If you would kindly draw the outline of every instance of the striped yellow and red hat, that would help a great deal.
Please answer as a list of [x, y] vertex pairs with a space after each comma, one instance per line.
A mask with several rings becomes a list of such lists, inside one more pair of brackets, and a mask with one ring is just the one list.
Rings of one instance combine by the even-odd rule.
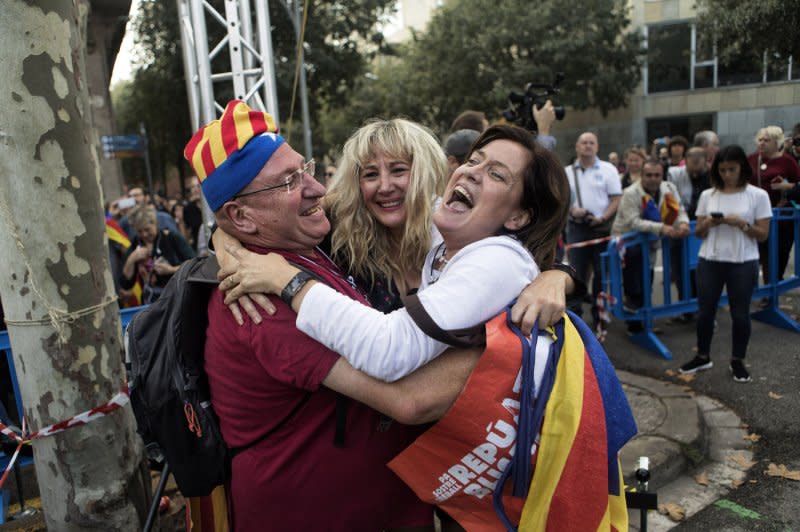
[[198, 130], [192, 137], [184, 149], [184, 156], [194, 169], [200, 181], [204, 195], [212, 211], [217, 210], [252, 181], [284, 140], [279, 134], [273, 118], [267, 113], [253, 110], [241, 100], [232, 100], [227, 105], [220, 119], [211, 122]]

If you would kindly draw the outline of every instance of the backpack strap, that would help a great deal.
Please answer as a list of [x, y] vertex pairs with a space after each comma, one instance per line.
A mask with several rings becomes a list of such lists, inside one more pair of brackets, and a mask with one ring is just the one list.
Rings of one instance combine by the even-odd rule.
[[[347, 419], [347, 411], [349, 399], [348, 397], [337, 392], [336, 395], [335, 418], [335, 428], [333, 444], [338, 448], [343, 448], [345, 445], [345, 438]], [[294, 262], [288, 261], [294, 266], [310, 275], [317, 281], [329, 286], [331, 285], [315, 273], [302, 265]]]
[[220, 284], [217, 278], [217, 274], [219, 270], [219, 265], [215, 255], [211, 255], [204, 257], [195, 259], [195, 263], [191, 267], [187, 277], [187, 281], [190, 282], [216, 285]]
[[349, 398], [337, 392], [336, 403], [336, 421], [334, 439], [334, 446], [338, 448], [345, 448], [345, 437], [347, 417], [347, 411]]
[[486, 340], [484, 324], [477, 325], [469, 328], [450, 330], [444, 330], [438, 325], [428, 313], [420, 301], [417, 293], [400, 297], [407, 311], [416, 324], [425, 334], [434, 339], [454, 347], [465, 348], [474, 347], [484, 345]]

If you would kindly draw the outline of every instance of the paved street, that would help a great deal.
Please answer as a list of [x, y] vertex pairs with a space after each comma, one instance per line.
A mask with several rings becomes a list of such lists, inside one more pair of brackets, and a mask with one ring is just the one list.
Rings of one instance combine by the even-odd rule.
[[[764, 475], [770, 463], [783, 464], [790, 470], [800, 470], [800, 378], [800, 335], [754, 321], [747, 363], [753, 378], [751, 383], [739, 384], [732, 381], [728, 367], [731, 340], [730, 321], [726, 308], [718, 313], [719, 328], [712, 345], [712, 355], [715, 365], [711, 370], [700, 373], [688, 385], [694, 392], [715, 398], [736, 412], [748, 426], [748, 431], [761, 436], [760, 440], [751, 446], [756, 463], [749, 471], [743, 484], [687, 520], [674, 530], [724, 530], [729, 531], [760, 530], [769, 531], [800, 530], [800, 482]], [[616, 368], [685, 385], [678, 377], [666, 374], [694, 356], [695, 334], [694, 324], [672, 324], [662, 320], [656, 323], [664, 331], [660, 338], [673, 351], [674, 361], [664, 360], [630, 342], [626, 336], [624, 322], [612, 322], [606, 348]], [[782, 298], [782, 306], [796, 314], [800, 308], [800, 297]]]

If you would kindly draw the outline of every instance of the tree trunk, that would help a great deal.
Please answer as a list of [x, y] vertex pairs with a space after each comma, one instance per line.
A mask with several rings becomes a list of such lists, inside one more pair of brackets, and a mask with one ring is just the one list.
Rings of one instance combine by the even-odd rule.
[[[105, 403], [124, 387], [125, 380], [118, 308], [114, 298], [104, 226], [99, 170], [84, 70], [84, 47], [80, 29], [86, 15], [86, 4], [69, 0], [28, 1], [4, 0], [0, 16], [0, 47], [4, 56], [0, 87], [0, 215], [0, 287], [29, 429], [35, 430]], [[95, 421], [33, 442], [36, 469], [48, 530], [141, 530], [149, 503], [150, 482], [131, 408], [127, 406]]]

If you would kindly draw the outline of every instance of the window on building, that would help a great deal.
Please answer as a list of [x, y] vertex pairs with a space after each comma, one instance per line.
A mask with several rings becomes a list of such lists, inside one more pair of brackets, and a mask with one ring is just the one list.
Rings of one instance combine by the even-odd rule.
[[766, 70], [767, 82], [778, 81], [788, 80], [790, 64], [787, 57], [783, 57], [777, 53], [767, 53], [765, 56], [767, 69]]
[[710, 36], [697, 32], [696, 26], [688, 21], [647, 26], [647, 66], [646, 89], [647, 93], [720, 87], [724, 86], [792, 80], [800, 80], [800, 61], [793, 62], [791, 57], [783, 57], [778, 54], [755, 51], [745, 51], [732, 58], [718, 58], [713, 40]]
[[716, 55], [713, 40], [710, 36], [696, 32], [696, 28], [692, 27], [692, 48], [694, 52], [693, 59], [693, 84], [692, 88], [709, 88], [716, 86], [717, 66]]
[[687, 23], [677, 23], [664, 25], [649, 26], [647, 38], [648, 92], [659, 92], [679, 90], [686, 90], [690, 88], [690, 76], [691, 52], [690, 48], [691, 26]]
[[753, 83], [760, 83], [763, 79], [763, 53], [755, 51], [743, 52], [739, 55], [729, 59], [721, 59], [719, 65], [719, 86], [735, 85]]

